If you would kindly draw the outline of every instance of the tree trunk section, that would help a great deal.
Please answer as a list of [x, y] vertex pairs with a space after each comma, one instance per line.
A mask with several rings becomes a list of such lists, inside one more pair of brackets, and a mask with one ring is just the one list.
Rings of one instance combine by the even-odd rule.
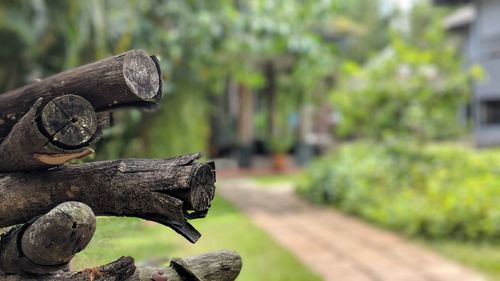
[[35, 274], [39, 275], [51, 273], [68, 268], [68, 264], [75, 254], [84, 249], [90, 241], [95, 231], [96, 221], [94, 214], [88, 205], [78, 202], [66, 202], [59, 205], [48, 213], [28, 223], [14, 227], [1, 237], [0, 244], [0, 272], [11, 274]]
[[38, 172], [0, 174], [0, 227], [23, 223], [32, 218], [46, 213], [59, 204], [68, 201], [78, 201], [89, 205], [96, 215], [132, 216], [154, 221], [170, 227], [193, 243], [201, 236], [186, 220], [189, 219], [205, 217], [215, 193], [215, 176], [213, 163], [193, 163], [201, 155], [195, 154], [163, 160], [153, 160], [141, 159], [106, 161], [67, 166]]
[[70, 160], [85, 157], [93, 152], [88, 146], [97, 141], [98, 131], [98, 121], [97, 116], [91, 104], [83, 98], [73, 95], [65, 95], [45, 102], [40, 98], [24, 117], [22, 117], [9, 134], [0, 144], [0, 172], [43, 169], [62, 164]]
[[149, 56], [142, 50], [133, 50], [122, 54], [60, 73], [42, 80], [0, 95], [0, 139], [6, 137], [13, 126], [33, 105], [37, 99], [41, 97], [51, 99], [68, 93], [81, 96], [89, 101], [94, 107], [96, 111], [107, 111], [114, 108], [127, 106], [142, 107], [150, 107], [155, 105], [161, 97], [161, 90], [162, 86], [161, 73], [157, 59]]

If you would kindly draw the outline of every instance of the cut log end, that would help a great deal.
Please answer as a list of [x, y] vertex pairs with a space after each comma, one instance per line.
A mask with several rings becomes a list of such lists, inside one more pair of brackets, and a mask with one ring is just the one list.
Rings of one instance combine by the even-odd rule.
[[66, 95], [56, 98], [50, 101], [42, 108], [37, 120], [40, 131], [47, 137], [50, 142], [60, 147], [67, 149], [75, 149], [83, 147], [89, 144], [95, 137], [97, 129], [97, 116], [91, 104], [82, 97], [74, 95]]
[[200, 166], [195, 172], [193, 179], [192, 189], [190, 195], [190, 200], [191, 206], [194, 211], [204, 211], [208, 210], [214, 197], [215, 193], [215, 179], [213, 170], [211, 165], [207, 163]]
[[0, 242], [0, 273], [15, 274], [30, 274], [41, 275], [48, 274], [62, 270], [66, 270], [70, 261], [74, 255], [86, 247], [90, 241], [94, 233], [96, 225], [95, 215], [90, 207], [83, 203], [70, 201], [61, 204], [57, 206], [45, 215], [39, 217], [28, 223], [11, 228], [6, 234], [2, 235]]
[[88, 205], [78, 202], [66, 202], [59, 205], [47, 214], [41, 217], [26, 229], [22, 238], [21, 243], [22, 250], [25, 256], [29, 258], [33, 263], [48, 266], [55, 266], [69, 262], [72, 257], [86, 247], [92, 238], [96, 228], [96, 220], [93, 211]]
[[147, 100], [159, 99], [161, 95], [160, 89], [161, 87], [161, 74], [155, 63], [155, 61], [143, 51], [139, 50], [128, 52], [124, 60], [123, 71], [125, 82], [132, 92], [142, 99]]

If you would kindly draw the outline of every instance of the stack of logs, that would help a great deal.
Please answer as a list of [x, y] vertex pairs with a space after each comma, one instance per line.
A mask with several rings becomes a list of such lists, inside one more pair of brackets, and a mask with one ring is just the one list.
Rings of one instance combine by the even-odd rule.
[[162, 95], [161, 73], [157, 59], [138, 49], [61, 73], [0, 95], [0, 228], [7, 228], [0, 240], [0, 280], [128, 280], [133, 281], [152, 280], [185, 281], [234, 280], [240, 272], [241, 260], [238, 254], [230, 251], [222, 251], [186, 259], [173, 259], [169, 268], [136, 268], [132, 258], [124, 257], [101, 267], [75, 272], [69, 271], [69, 264], [74, 255], [84, 249], [92, 238], [96, 227], [96, 216], [130, 216], [157, 222], [171, 228], [194, 244], [200, 237], [200, 233], [187, 221], [206, 216], [215, 192], [215, 167], [213, 162], [198, 163], [199, 153], [162, 160], [139, 159], [119, 160], [67, 165], [68, 161], [85, 157], [93, 153], [92, 147], [100, 138], [104, 129], [110, 125], [111, 110], [127, 107], [155, 108]]

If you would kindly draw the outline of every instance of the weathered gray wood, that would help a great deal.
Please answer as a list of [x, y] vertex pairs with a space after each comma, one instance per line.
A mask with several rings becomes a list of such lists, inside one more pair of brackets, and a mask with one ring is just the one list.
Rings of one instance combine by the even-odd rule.
[[[132, 216], [154, 221], [170, 227], [192, 242], [196, 242], [200, 235], [186, 220], [205, 216], [215, 192], [213, 163], [194, 163], [200, 157], [199, 153], [162, 160], [151, 160], [141, 159], [106, 161], [60, 167], [44, 171], [0, 174], [0, 227], [23, 223], [32, 218], [46, 213], [59, 204], [68, 201], [78, 201], [89, 205], [96, 215]], [[199, 196], [204, 198], [195, 198]]]
[[240, 272], [242, 267], [241, 257], [235, 252], [229, 251], [219, 251], [191, 258], [183, 259], [174, 259], [170, 267], [164, 268], [135, 267], [133, 259], [129, 257], [122, 258], [108, 265], [93, 269], [84, 270], [80, 272], [72, 273], [59, 272], [53, 275], [32, 277], [22, 276], [17, 275], [5, 276], [0, 275], [0, 281], [60, 281], [64, 280], [69, 281], [91, 280], [98, 281], [171, 281], [232, 281], [236, 279]]
[[176, 258], [172, 260], [170, 268], [139, 268], [136, 272], [128, 281], [139, 281], [154, 280], [161, 281], [165, 280], [172, 281], [231, 281], [236, 279], [240, 272], [242, 267], [242, 260], [238, 253], [226, 250], [206, 254], [190, 258], [182, 259]]
[[129, 257], [122, 257], [116, 261], [100, 267], [96, 268], [83, 270], [79, 272], [67, 272], [61, 271], [48, 275], [39, 276], [27, 275], [5, 275], [0, 274], [0, 281], [124, 281], [129, 279], [136, 271], [136, 267], [133, 258]]
[[42, 80], [0, 95], [0, 139], [6, 137], [13, 126], [32, 106], [37, 99], [41, 97], [49, 99], [70, 93], [84, 97], [93, 105], [96, 111], [107, 111], [114, 108], [127, 106], [142, 107], [150, 107], [155, 105], [161, 97], [161, 72], [155, 57], [151, 57], [141, 50], [134, 50], [116, 56], [60, 73]]
[[88, 205], [78, 202], [66, 202], [57, 206], [45, 215], [37, 218], [32, 222], [14, 227], [7, 233], [3, 235], [0, 240], [0, 272], [11, 274], [46, 274], [55, 272], [67, 268], [69, 262], [73, 257], [77, 253], [84, 249], [90, 241], [95, 231], [96, 221], [94, 214]]
[[94, 152], [86, 147], [97, 141], [98, 131], [98, 121], [97, 116], [91, 104], [82, 97], [74, 95], [65, 95], [46, 101], [42, 99], [37, 100], [32, 108], [19, 121], [13, 128], [9, 135], [0, 144], [0, 172], [42, 169], [62, 164], [70, 160], [84, 157]]

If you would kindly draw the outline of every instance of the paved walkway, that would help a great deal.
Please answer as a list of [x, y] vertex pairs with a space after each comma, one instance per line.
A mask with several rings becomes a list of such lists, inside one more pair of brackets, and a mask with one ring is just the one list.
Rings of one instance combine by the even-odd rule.
[[248, 214], [251, 219], [279, 243], [291, 251], [306, 265], [323, 277], [325, 281], [351, 281], [374, 280], [420, 281], [424, 280], [447, 281], [465, 281], [486, 280], [483, 276], [469, 269], [447, 260], [437, 254], [410, 243], [389, 232], [379, 229], [330, 209], [320, 208], [306, 203], [293, 194], [291, 187], [286, 185], [274, 188], [260, 188], [250, 181], [231, 179], [221, 180], [218, 186], [220, 194]]

